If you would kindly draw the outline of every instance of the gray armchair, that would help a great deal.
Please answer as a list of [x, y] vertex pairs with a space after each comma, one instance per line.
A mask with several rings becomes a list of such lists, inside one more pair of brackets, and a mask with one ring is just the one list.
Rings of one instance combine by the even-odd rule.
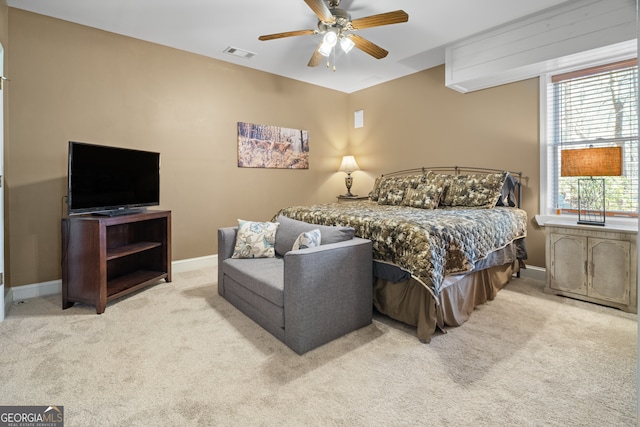
[[[312, 248], [286, 251], [283, 255], [272, 258], [240, 259], [231, 258], [235, 244], [237, 227], [218, 229], [218, 293], [245, 314], [297, 353], [302, 354], [372, 322], [372, 241], [355, 237], [349, 240], [325, 244]], [[302, 228], [324, 228], [292, 220], [286, 218], [285, 225], [294, 227], [288, 230], [281, 224], [276, 235], [276, 249]]]

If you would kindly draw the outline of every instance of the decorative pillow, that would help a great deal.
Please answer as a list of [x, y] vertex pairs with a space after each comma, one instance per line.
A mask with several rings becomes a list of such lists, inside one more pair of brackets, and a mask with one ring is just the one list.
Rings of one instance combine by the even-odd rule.
[[441, 193], [440, 198], [440, 205], [444, 205], [444, 199], [450, 184], [451, 184], [451, 180], [454, 176], [444, 173], [437, 173], [430, 171], [427, 180], [430, 184], [440, 189]]
[[292, 250], [295, 251], [295, 250], [311, 248], [319, 246], [321, 243], [321, 234], [320, 230], [316, 228], [316, 229], [309, 231], [301, 233], [296, 240], [293, 245]]
[[451, 177], [451, 182], [444, 197], [442, 204], [446, 206], [455, 206], [474, 207], [493, 208], [500, 196], [501, 192], [507, 173], [486, 174], [479, 174], [459, 175]]
[[383, 205], [400, 205], [403, 199], [406, 190], [404, 188], [395, 186], [395, 182], [391, 181], [382, 184], [378, 200], [378, 204]]
[[385, 205], [400, 205], [408, 189], [415, 188], [420, 184], [426, 182], [426, 174], [422, 173], [421, 174], [411, 175], [406, 175], [383, 178], [380, 185], [378, 200], [378, 204]]
[[426, 174], [421, 173], [419, 174], [402, 176], [395, 179], [400, 185], [402, 187], [406, 189], [411, 188], [416, 188], [418, 184], [426, 182]]
[[406, 189], [411, 188], [415, 188], [421, 183], [426, 182], [427, 178], [427, 172], [411, 175], [405, 175], [392, 178], [394, 179], [399, 186]]
[[437, 182], [428, 181], [425, 183], [421, 183], [415, 188], [409, 188], [401, 203], [403, 206], [407, 206], [424, 209], [435, 209], [438, 205], [442, 195], [443, 195], [445, 188], [444, 186]]
[[373, 188], [369, 195], [370, 200], [375, 201], [377, 201], [379, 196], [380, 186], [381, 182], [383, 178], [382, 176], [376, 178]]
[[517, 199], [516, 192], [518, 181], [512, 175], [507, 172], [506, 176], [505, 181], [501, 189], [501, 193], [496, 203], [496, 206], [504, 206], [515, 207]]
[[271, 222], [260, 222], [246, 221], [238, 219], [238, 228], [235, 247], [231, 258], [269, 258], [275, 256], [275, 237], [279, 224]]
[[319, 229], [321, 234], [321, 244], [327, 244], [350, 240], [355, 236], [355, 229], [352, 227], [317, 225], [304, 222], [279, 215], [275, 221], [280, 224], [276, 234], [275, 243], [275, 248], [277, 256], [284, 256], [286, 252], [290, 251], [299, 235], [304, 232]]

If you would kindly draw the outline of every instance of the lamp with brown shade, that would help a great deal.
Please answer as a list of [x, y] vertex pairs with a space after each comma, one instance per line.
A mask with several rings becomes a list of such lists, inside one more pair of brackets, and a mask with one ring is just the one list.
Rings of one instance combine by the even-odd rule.
[[622, 176], [622, 147], [597, 147], [599, 148], [567, 149], [561, 151], [561, 177], [579, 177], [578, 182], [578, 224], [595, 225], [604, 226], [606, 214], [605, 195], [605, 179], [593, 179], [594, 176]]

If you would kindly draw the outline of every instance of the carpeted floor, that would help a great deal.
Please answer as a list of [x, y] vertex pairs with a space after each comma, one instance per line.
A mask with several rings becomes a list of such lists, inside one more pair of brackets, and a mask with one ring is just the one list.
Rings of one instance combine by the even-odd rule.
[[376, 314], [373, 324], [299, 357], [217, 295], [216, 272], [214, 268], [175, 274], [173, 283], [161, 283], [109, 304], [104, 314], [96, 316], [94, 307], [79, 304], [63, 312], [60, 295], [15, 302], [6, 320], [0, 324], [0, 405], [64, 405], [65, 426], [249, 426], [327, 425], [370, 426], [636, 426], [636, 376], [637, 319], [634, 315], [588, 303], [544, 294], [541, 283], [531, 279], [514, 279], [493, 301], [477, 308], [465, 325], [434, 336], [430, 344], [420, 344], [413, 329]]

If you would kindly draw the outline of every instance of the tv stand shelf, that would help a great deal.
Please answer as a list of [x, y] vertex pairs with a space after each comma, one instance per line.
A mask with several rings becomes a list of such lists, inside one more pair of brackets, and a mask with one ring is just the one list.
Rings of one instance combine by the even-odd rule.
[[109, 281], [107, 285], [107, 301], [110, 301], [124, 295], [124, 291], [132, 292], [136, 290], [157, 282], [167, 277], [167, 273], [157, 272], [158, 271], [139, 270]]
[[108, 261], [136, 253], [142, 252], [162, 245], [158, 242], [138, 242], [136, 243], [116, 248], [107, 249], [107, 254], [106, 259]]
[[163, 280], [171, 282], [171, 211], [146, 211], [127, 215], [108, 217], [100, 217], [89, 215], [72, 216], [62, 219], [62, 251], [63, 255], [62, 274], [63, 308], [69, 308], [76, 302], [80, 302], [95, 305], [97, 314], [103, 313], [108, 302]]

